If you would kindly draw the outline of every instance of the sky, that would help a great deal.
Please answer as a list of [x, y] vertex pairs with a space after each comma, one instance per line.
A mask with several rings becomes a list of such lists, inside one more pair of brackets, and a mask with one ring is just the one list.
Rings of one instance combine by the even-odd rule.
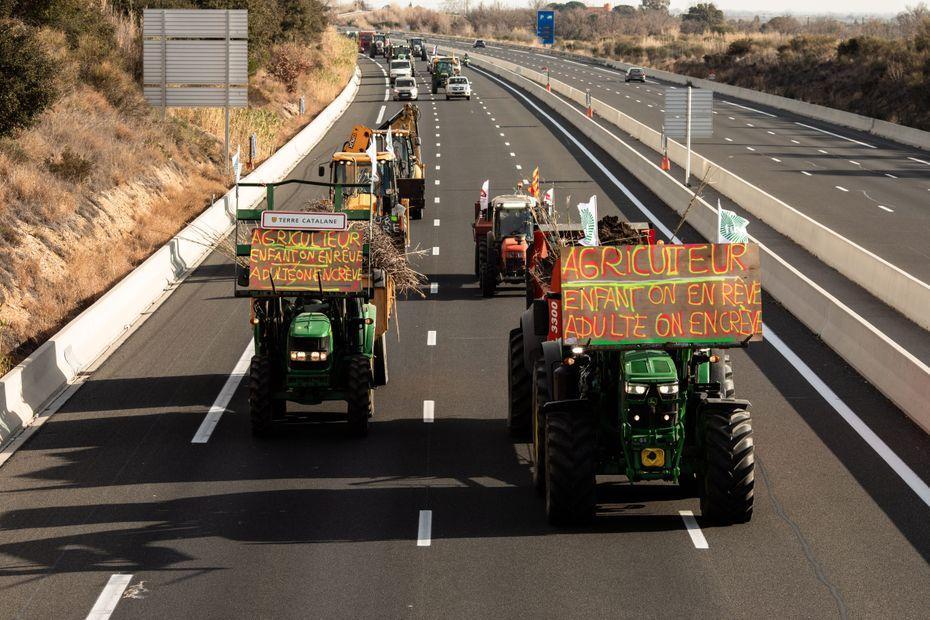
[[[718, 8], [726, 10], [764, 13], [769, 15], [787, 13], [810, 15], [816, 13], [834, 13], [845, 15], [852, 13], [887, 14], [895, 14], [905, 10], [909, 6], [917, 5], [918, 0], [820, 0], [813, 2], [805, 0], [712, 0]], [[440, 8], [446, 4], [444, 0], [426, 0], [412, 2], [412, 4], [434, 8]], [[671, 6], [673, 10], [683, 11], [696, 2], [685, 0], [672, 0]], [[501, 4], [509, 6], [529, 6], [528, 0], [500, 0]], [[639, 0], [613, 0], [611, 4], [626, 4], [639, 5]], [[603, 0], [587, 0], [587, 4], [592, 6], [604, 4]], [[388, 0], [382, 2], [370, 2], [374, 6], [386, 4]], [[470, 0], [472, 4], [477, 4], [482, 0]], [[405, 0], [393, 0], [402, 5]], [[493, 3], [497, 0], [488, 0], [488, 3]]]

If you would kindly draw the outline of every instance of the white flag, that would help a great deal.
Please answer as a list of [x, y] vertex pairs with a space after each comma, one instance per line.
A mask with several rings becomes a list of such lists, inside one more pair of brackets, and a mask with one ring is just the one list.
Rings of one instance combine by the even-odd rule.
[[389, 126], [386, 132], [385, 137], [385, 151], [388, 152], [393, 156], [394, 154], [393, 140], [392, 136], [391, 127]]
[[749, 237], [747, 228], [749, 221], [734, 212], [722, 208], [719, 198], [718, 200], [718, 222], [717, 243], [749, 243]]
[[486, 213], [488, 208], [489, 194], [489, 180], [486, 180], [482, 185], [479, 200], [480, 205], [480, 209], [482, 213]]
[[596, 196], [592, 196], [588, 203], [580, 203], [577, 205], [580, 215], [582, 228], [585, 235], [583, 239], [579, 240], [579, 244], [586, 246], [595, 246], [599, 245], [597, 225], [597, 203]]
[[240, 182], [241, 170], [241, 163], [240, 152], [241, 148], [237, 145], [237, 151], [233, 156], [231, 162], [235, 177], [235, 183], [237, 186]]
[[554, 188], [549, 188], [545, 193], [543, 197], [543, 203], [554, 204]]

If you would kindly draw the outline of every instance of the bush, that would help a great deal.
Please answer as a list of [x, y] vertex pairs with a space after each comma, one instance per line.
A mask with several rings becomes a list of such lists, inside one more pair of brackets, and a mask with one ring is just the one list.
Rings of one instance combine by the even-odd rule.
[[753, 41], [748, 38], [734, 40], [728, 47], [727, 52], [727, 56], [742, 57], [752, 52], [754, 45]]
[[48, 53], [37, 40], [35, 30], [17, 21], [4, 20], [0, 22], [0, 136], [7, 135], [18, 129], [29, 127], [40, 113], [55, 101], [57, 95], [55, 89], [57, 70]]
[[93, 162], [84, 158], [78, 154], [73, 152], [70, 148], [66, 147], [58, 158], [50, 158], [46, 159], [45, 164], [49, 171], [65, 181], [73, 183], [79, 183], [86, 179], [92, 173], [94, 166]]
[[273, 48], [268, 66], [268, 72], [284, 84], [289, 93], [294, 93], [297, 89], [299, 77], [312, 69], [312, 62], [307, 58], [304, 50], [296, 44], [282, 44]]

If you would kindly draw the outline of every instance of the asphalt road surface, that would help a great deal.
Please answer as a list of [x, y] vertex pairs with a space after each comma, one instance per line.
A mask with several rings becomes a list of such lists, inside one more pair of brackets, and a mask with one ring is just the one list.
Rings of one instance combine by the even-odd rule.
[[[930, 153], [862, 132], [717, 94], [715, 98], [713, 138], [692, 140], [693, 150], [925, 282], [930, 282], [930, 246], [926, 232], [930, 227]], [[681, 88], [649, 76], [646, 83], [625, 82], [623, 71], [505, 47], [493, 46], [474, 52], [504, 59], [543, 73], [548, 66], [551, 78], [591, 92], [592, 96], [659, 131], [664, 124], [666, 88]]]
[[[926, 617], [930, 598], [930, 508], [901, 475], [907, 466], [921, 484], [930, 479], [930, 439], [771, 299], [765, 299], [766, 326], [779, 337], [733, 353], [738, 395], [753, 401], [757, 470], [755, 518], [747, 525], [702, 529], [698, 503], [665, 483], [634, 486], [609, 478], [600, 485], [601, 510], [593, 528], [574, 530], [551, 529], [530, 484], [527, 445], [511, 443], [505, 427], [507, 335], [523, 307], [523, 292], [505, 289], [492, 299], [482, 299], [473, 278], [472, 207], [482, 181], [490, 178], [492, 195], [507, 192], [537, 164], [544, 179], [554, 183], [560, 210], [596, 194], [601, 211], [638, 219], [630, 194], [674, 227], [674, 215], [587, 141], [571, 142], [546, 115], [496, 81], [470, 70], [476, 95], [468, 102], [424, 97], [420, 125], [429, 172], [427, 212], [413, 227], [417, 267], [437, 286], [398, 305], [398, 335], [390, 338], [390, 384], [376, 392], [376, 412], [368, 438], [351, 439], [339, 424], [286, 426], [266, 441], [250, 437], [246, 385], [229, 376], [249, 352], [248, 302], [232, 297], [232, 265], [217, 251], [91, 376], [84, 385], [0, 470], [0, 618], [108, 618], [242, 618], [475, 617], [551, 618], [662, 617]], [[376, 63], [360, 58], [364, 79], [356, 102], [293, 175], [311, 179], [356, 123], [374, 124], [400, 107], [385, 98], [385, 78]], [[894, 469], [837, 414], [823, 388], [832, 390], [903, 462]], [[212, 407], [220, 421], [206, 437], [201, 425]], [[279, 206], [297, 206], [313, 192], [289, 194]], [[698, 515], [689, 530], [681, 511]], [[807, 364], [801, 372], [786, 350]], [[685, 226], [685, 240], [699, 239]]]

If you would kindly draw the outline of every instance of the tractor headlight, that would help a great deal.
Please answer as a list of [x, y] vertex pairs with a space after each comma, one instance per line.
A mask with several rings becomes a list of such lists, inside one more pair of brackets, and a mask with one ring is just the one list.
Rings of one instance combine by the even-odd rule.
[[662, 395], [677, 395], [679, 391], [679, 387], [678, 383], [669, 383], [667, 384], [660, 384], [658, 387], [659, 393]]
[[580, 355], [584, 353], [584, 348], [581, 346], [573, 346], [571, 349], [572, 354], [575, 355]]
[[643, 395], [647, 393], [648, 386], [644, 384], [628, 383], [627, 381], [624, 385], [624, 389], [627, 394], [636, 395]]
[[303, 352], [305, 351], [290, 351], [290, 361], [303, 362], [309, 361], [314, 362], [321, 362], [326, 361], [328, 356], [327, 352], [323, 351]]
[[303, 351], [290, 351], [290, 360], [295, 361], [302, 362], [307, 360], [307, 353]]

